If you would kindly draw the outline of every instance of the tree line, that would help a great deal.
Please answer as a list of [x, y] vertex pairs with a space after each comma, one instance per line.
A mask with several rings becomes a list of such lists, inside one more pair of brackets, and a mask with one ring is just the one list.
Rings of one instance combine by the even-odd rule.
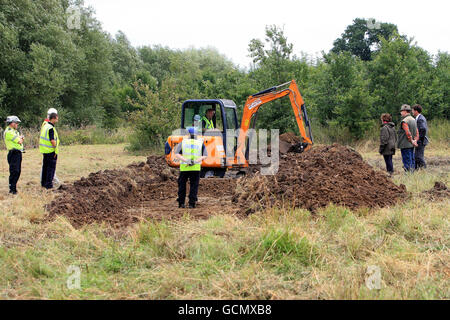
[[[132, 46], [124, 33], [119, 32], [113, 37], [103, 30], [92, 9], [85, 7], [83, 0], [0, 0], [0, 118], [13, 114], [18, 115], [25, 126], [38, 127], [49, 107], [59, 108], [63, 124], [74, 127], [95, 125], [110, 129], [132, 124], [136, 131], [132, 144], [137, 148], [146, 147], [163, 141], [179, 124], [181, 101], [193, 98], [228, 98], [242, 106], [249, 95], [272, 86], [296, 79], [313, 121], [331, 128], [347, 128], [355, 139], [362, 138], [367, 127], [373, 125], [382, 112], [389, 112], [397, 118], [400, 104], [421, 104], [428, 119], [449, 117], [450, 58], [446, 51], [433, 56], [418, 46], [405, 35], [400, 35], [395, 25], [390, 23], [371, 24], [367, 19], [355, 19], [334, 43], [332, 50], [314, 58], [304, 54], [296, 55], [282, 28], [267, 25], [265, 39], [251, 39], [247, 49], [252, 60], [250, 68], [240, 68], [213, 48], [176, 50], [158, 45], [152, 45], [136, 48]], [[280, 100], [263, 107], [258, 118], [258, 127], [278, 128], [282, 131], [295, 131], [296, 125], [288, 101]], [[79, 13], [79, 23], [75, 28], [67, 23], [74, 13], [73, 8]]]

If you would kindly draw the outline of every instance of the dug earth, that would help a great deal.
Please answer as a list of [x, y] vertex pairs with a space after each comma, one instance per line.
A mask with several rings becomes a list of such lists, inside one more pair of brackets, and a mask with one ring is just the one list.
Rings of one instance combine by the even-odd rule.
[[[248, 215], [270, 207], [284, 207], [303, 208], [313, 212], [332, 203], [354, 209], [393, 206], [408, 194], [404, 185], [397, 186], [384, 172], [375, 169], [365, 162], [357, 152], [345, 146], [334, 144], [329, 146], [318, 146], [300, 154], [288, 151], [280, 156], [279, 173], [269, 176], [261, 175], [257, 166], [250, 169], [244, 178], [203, 178], [200, 183], [198, 208], [192, 209], [178, 209], [176, 203], [178, 170], [168, 167], [163, 156], [149, 156], [146, 162], [130, 165], [122, 169], [99, 171], [72, 183], [61, 186], [54, 200], [46, 206], [48, 215], [45, 221], [51, 221], [58, 216], [65, 216], [75, 228], [92, 223], [105, 223], [116, 228], [122, 228], [145, 219], [179, 219], [187, 213], [194, 219], [205, 219], [216, 214], [229, 214], [244, 218]], [[443, 189], [443, 185], [436, 188]]]

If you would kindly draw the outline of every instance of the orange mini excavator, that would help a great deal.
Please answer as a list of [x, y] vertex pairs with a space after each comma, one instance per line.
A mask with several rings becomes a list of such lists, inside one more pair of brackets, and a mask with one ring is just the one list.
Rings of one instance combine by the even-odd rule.
[[[295, 148], [300, 152], [308, 150], [313, 145], [313, 139], [304, 101], [298, 89], [296, 82], [292, 81], [264, 90], [248, 97], [244, 107], [242, 119], [239, 126], [235, 104], [232, 100], [216, 99], [186, 100], [182, 105], [181, 120], [181, 127], [168, 138], [165, 150], [167, 163], [172, 167], [179, 167], [179, 162], [174, 153], [176, 147], [188, 133], [187, 127], [197, 127], [199, 138], [203, 139], [207, 152], [207, 157], [202, 163], [202, 177], [213, 175], [223, 177], [228, 169], [236, 169], [243, 173], [243, 169], [248, 167], [249, 140], [247, 134], [250, 127], [255, 128], [257, 112], [261, 106], [274, 100], [289, 96], [301, 137], [303, 141]], [[211, 108], [215, 111], [211, 120], [215, 129], [202, 129], [202, 119]], [[308, 129], [308, 136], [305, 129], [305, 125]]]

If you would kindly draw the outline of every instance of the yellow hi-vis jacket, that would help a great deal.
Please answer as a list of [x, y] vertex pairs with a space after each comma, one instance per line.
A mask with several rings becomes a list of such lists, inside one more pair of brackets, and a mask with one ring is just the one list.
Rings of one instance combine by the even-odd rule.
[[[55, 154], [59, 154], [59, 139], [58, 134], [56, 128], [49, 123], [47, 122], [42, 126], [40, 136], [39, 144], [39, 148], [40, 152], [45, 154], [55, 152]], [[51, 143], [49, 135], [49, 130], [53, 128], [54, 130], [54, 138], [56, 142], [56, 146], [54, 147]]]
[[[195, 161], [202, 157], [202, 153], [203, 141], [199, 139], [182, 139], [182, 154], [185, 159]], [[192, 165], [181, 163], [180, 166], [180, 171], [201, 171], [201, 163], [196, 163]]]
[[204, 129], [214, 129], [214, 125], [212, 120], [207, 120], [209, 119], [205, 116], [203, 116], [202, 119], [203, 122], [204, 120], [206, 125]]
[[19, 144], [18, 142], [20, 138], [20, 135], [17, 130], [14, 129], [8, 126], [5, 130], [4, 133], [4, 139], [7, 150], [16, 150], [23, 151], [23, 144]]

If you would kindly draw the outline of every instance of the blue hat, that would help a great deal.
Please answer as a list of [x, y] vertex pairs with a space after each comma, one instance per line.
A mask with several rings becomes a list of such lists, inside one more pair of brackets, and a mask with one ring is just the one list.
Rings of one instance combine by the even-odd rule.
[[188, 127], [187, 129], [190, 134], [197, 134], [197, 128], [193, 127]]
[[194, 121], [200, 121], [201, 119], [200, 114], [199, 116], [198, 114], [194, 116]]

